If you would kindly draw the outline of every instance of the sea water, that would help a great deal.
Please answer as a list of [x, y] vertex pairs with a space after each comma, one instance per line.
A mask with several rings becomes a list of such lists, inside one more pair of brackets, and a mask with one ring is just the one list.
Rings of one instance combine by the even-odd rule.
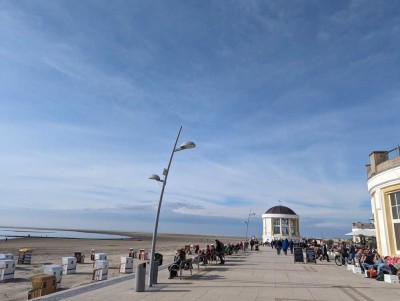
[[27, 237], [38, 237], [61, 238], [70, 238], [93, 239], [119, 239], [130, 238], [126, 236], [106, 234], [91, 233], [72, 231], [50, 230], [31, 229], [9, 228], [0, 228], [0, 240], [4, 240], [7, 238], [9, 239]]

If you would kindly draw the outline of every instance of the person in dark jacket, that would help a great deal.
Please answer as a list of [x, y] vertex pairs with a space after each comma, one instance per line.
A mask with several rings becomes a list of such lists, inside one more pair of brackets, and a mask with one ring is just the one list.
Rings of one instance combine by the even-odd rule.
[[355, 265], [355, 258], [356, 250], [354, 245], [352, 244], [354, 243], [351, 243], [349, 249], [349, 261], [351, 261], [353, 265], [354, 263]]
[[282, 242], [280, 239], [276, 241], [275, 246], [275, 247], [277, 251], [277, 255], [281, 255], [280, 254], [282, 247]]
[[216, 254], [219, 258], [220, 259], [220, 263], [218, 264], [223, 264], [225, 263], [224, 256], [223, 257], [224, 253], [224, 249], [223, 245], [219, 240], [215, 240], [216, 244]]
[[179, 269], [181, 262], [185, 260], [186, 254], [184, 249], [181, 249], [176, 252], [177, 254], [174, 259], [174, 262], [169, 266], [168, 267], [170, 274], [168, 279], [173, 279], [176, 275], [177, 277], [177, 271], [175, 270], [179, 270]]
[[253, 249], [255, 242], [252, 238], [250, 241], [251, 252], [252, 250], [253, 252]]
[[293, 253], [294, 247], [294, 243], [291, 239], [289, 242], [289, 248], [292, 255]]
[[340, 248], [340, 252], [342, 256], [342, 263], [344, 266], [346, 262], [346, 258], [348, 257], [348, 251], [346, 245], [346, 244], [343, 240], [341, 247]]
[[322, 260], [326, 259], [328, 263], [329, 261], [330, 263], [328, 252], [328, 248], [326, 242], [322, 247]]

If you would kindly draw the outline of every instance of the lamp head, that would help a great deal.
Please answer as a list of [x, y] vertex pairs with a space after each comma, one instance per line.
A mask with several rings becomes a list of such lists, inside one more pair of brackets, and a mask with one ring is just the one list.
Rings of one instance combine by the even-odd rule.
[[161, 180], [159, 176], [155, 174], [153, 174], [148, 178], [154, 180], [155, 180], [159, 182], [163, 182], [163, 180]]
[[188, 149], [194, 148], [196, 147], [195, 143], [191, 141], [188, 141], [183, 143], [174, 151], [178, 151]]

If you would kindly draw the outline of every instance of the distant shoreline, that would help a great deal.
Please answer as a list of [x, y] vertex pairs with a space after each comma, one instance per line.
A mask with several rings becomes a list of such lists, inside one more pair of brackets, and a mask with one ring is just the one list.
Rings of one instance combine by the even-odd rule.
[[[152, 232], [137, 232], [131, 231], [109, 230], [87, 229], [61, 228], [34, 227], [10, 226], [6, 226], [0, 225], [0, 229], [2, 228], [15, 229], [40, 230], [59, 231], [67, 231], [85, 233], [99, 234], [112, 235], [126, 236], [125, 240], [130, 239], [137, 240], [139, 241], [148, 239], [152, 237]], [[164, 237], [187, 237], [202, 238], [200, 237], [209, 238], [228, 237], [237, 238], [242, 236], [226, 235], [220, 235], [200, 234], [178, 233], [169, 233], [157, 232]], [[29, 236], [32, 238], [47, 238], [42, 236]], [[27, 238], [27, 236], [20, 236], [20, 238]], [[60, 237], [58, 238], [62, 239], [65, 237]], [[118, 240], [121, 238], [114, 238]], [[97, 237], [92, 239], [98, 239]], [[48, 237], [51, 238], [56, 238], [54, 237]], [[74, 238], [77, 239], [82, 239], [80, 238]]]
[[43, 236], [30, 236], [22, 235], [24, 236], [12, 235], [8, 236], [4, 235], [0, 235], [0, 237], [12, 239], [24, 239], [22, 238], [31, 239], [63, 239], [86, 240], [90, 239], [97, 240], [135, 240], [135, 239], [131, 237], [121, 238], [87, 238], [71, 237], [67, 237], [49, 236], [51, 237]]

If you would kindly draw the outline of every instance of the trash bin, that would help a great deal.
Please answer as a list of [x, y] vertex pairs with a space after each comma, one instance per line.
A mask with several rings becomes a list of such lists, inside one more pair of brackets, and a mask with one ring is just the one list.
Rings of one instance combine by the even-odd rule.
[[144, 292], [145, 290], [145, 285], [146, 267], [146, 262], [145, 262], [137, 265], [135, 277], [135, 291], [138, 292]]
[[155, 253], [155, 255], [154, 259], [159, 262], [160, 267], [161, 266], [163, 262], [163, 255], [159, 253]]
[[159, 265], [160, 265], [159, 261], [155, 260], [154, 262], [153, 271], [153, 279], [152, 283], [155, 284], [157, 284], [158, 280], [158, 275]]

